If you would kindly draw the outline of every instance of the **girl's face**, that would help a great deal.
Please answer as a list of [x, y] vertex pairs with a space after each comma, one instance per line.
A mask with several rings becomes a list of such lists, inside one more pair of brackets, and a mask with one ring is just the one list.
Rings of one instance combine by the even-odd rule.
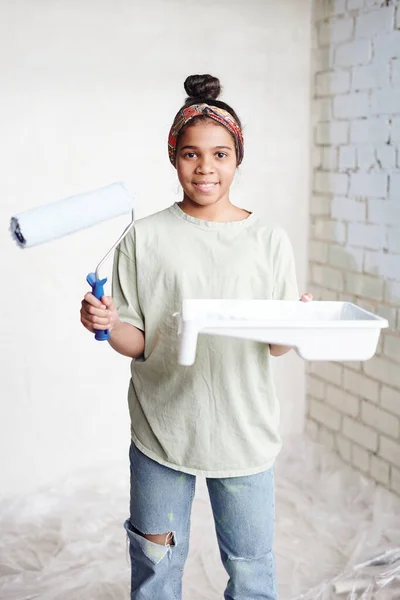
[[176, 166], [179, 180], [184, 190], [184, 198], [202, 206], [206, 206], [220, 202], [229, 202], [229, 190], [235, 174], [237, 161], [234, 140], [226, 128], [209, 119], [187, 127], [180, 138], [177, 150]]

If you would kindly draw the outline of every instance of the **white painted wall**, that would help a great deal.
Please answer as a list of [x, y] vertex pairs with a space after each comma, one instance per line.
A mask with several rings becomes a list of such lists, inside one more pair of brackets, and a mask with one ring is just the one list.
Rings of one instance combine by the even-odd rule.
[[315, 39], [313, 91], [314, 149], [314, 177], [310, 210], [310, 288], [316, 299], [350, 301], [388, 319], [389, 328], [382, 332], [376, 355], [370, 361], [351, 363], [315, 363], [310, 366], [308, 421], [308, 431], [316, 440], [336, 449], [343, 460], [400, 496], [400, 166], [400, 0], [384, 3], [374, 0], [349, 2], [314, 0], [315, 21], [313, 30]]
[[[174, 115], [184, 99], [183, 81], [188, 74], [207, 71], [220, 77], [225, 89], [224, 99], [233, 105], [245, 123], [246, 158], [235, 183], [234, 200], [240, 205], [270, 216], [286, 228], [294, 245], [301, 288], [305, 289], [309, 164], [308, 154], [309, 102], [310, 0], [215, 0], [197, 1], [75, 0], [2, 0], [0, 24], [1, 111], [0, 248], [2, 259], [2, 307], [0, 419], [0, 493], [27, 491], [62, 476], [76, 468], [123, 456], [129, 444], [129, 423], [126, 399], [129, 360], [115, 354], [106, 344], [95, 343], [79, 322], [80, 299], [87, 290], [85, 279], [127, 222], [123, 219], [24, 252], [14, 246], [7, 232], [9, 218], [13, 213], [123, 179], [139, 193], [138, 217], [166, 207], [179, 198], [177, 179], [167, 157], [166, 137]], [[304, 365], [295, 355], [278, 361], [277, 380], [283, 407], [283, 431], [300, 430], [304, 415]]]

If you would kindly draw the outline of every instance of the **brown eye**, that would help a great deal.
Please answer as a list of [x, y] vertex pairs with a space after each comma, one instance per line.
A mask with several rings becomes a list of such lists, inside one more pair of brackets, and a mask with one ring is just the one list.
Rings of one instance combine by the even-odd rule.
[[217, 155], [218, 158], [221, 159], [222, 159], [227, 156], [227, 154], [223, 152], [218, 152]]

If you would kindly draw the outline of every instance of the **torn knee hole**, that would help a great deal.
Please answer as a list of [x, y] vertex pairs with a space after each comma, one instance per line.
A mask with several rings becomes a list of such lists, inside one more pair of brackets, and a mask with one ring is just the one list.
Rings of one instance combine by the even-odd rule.
[[135, 532], [142, 537], [156, 544], [164, 546], [174, 546], [175, 544], [174, 536], [172, 532], [170, 532], [163, 534], [145, 534], [139, 531], [135, 528], [133, 528]]
[[128, 519], [124, 524], [128, 536], [129, 544], [129, 549], [131, 556], [138, 556], [140, 561], [143, 554], [152, 564], [157, 565], [167, 557], [171, 557], [173, 550], [173, 546], [176, 546], [176, 540], [174, 531], [163, 534], [145, 534], [135, 528]]
[[174, 538], [172, 532], [168, 532], [170, 533], [162, 534], [140, 534], [144, 537], [150, 541], [157, 544], [162, 545], [168, 545], [172, 546], [175, 545], [174, 542]]

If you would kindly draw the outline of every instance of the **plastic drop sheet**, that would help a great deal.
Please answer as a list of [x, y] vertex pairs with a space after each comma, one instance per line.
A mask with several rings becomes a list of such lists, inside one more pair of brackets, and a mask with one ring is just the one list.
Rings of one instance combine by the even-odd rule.
[[[333, 454], [303, 437], [287, 438], [276, 468], [276, 532], [275, 549], [280, 600], [400, 600], [400, 499], [377, 487], [346, 466]], [[26, 496], [0, 499], [0, 600], [129, 600], [129, 558], [123, 525], [129, 507], [129, 463], [125, 460], [120, 463], [105, 464], [96, 469], [76, 472], [66, 479]], [[222, 600], [227, 577], [220, 563], [206, 487], [199, 478], [192, 516], [191, 548], [184, 577], [184, 600]]]
[[319, 600], [347, 598], [353, 600], [395, 600], [400, 598], [400, 548], [396, 547], [389, 550], [383, 550], [374, 557], [347, 570], [331, 581], [311, 590], [305, 594], [301, 594], [299, 598], [306, 598]]

